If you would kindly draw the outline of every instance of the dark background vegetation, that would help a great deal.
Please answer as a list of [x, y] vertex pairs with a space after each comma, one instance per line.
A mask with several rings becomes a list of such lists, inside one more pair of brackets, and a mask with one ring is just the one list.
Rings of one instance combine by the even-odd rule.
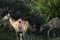
[[[59, 17], [60, 19], [60, 0], [0, 0], [0, 16], [1, 14], [0, 18], [1, 18], [6, 14], [8, 13], [7, 7], [10, 11], [11, 9], [11, 14], [12, 18], [14, 18], [16, 20], [20, 18], [25, 19], [23, 20], [28, 20], [31, 25], [35, 24], [38, 31], [39, 29], [39, 27], [44, 24], [48, 22], [53, 18], [55, 17]], [[0, 30], [1, 31], [3, 29], [3, 28]], [[1, 25], [2, 25], [2, 24], [1, 23]], [[3, 32], [1, 32], [1, 33], [2, 33]], [[7, 40], [8, 40], [8, 39], [7, 38]], [[13, 39], [12, 38], [12, 40], [13, 40]]]

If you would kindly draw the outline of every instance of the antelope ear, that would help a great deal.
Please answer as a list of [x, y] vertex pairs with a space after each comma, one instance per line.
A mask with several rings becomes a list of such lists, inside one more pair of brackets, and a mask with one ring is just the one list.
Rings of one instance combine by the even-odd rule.
[[12, 11], [10, 10], [7, 12], [12, 13]]
[[7, 15], [10, 16], [10, 14]]

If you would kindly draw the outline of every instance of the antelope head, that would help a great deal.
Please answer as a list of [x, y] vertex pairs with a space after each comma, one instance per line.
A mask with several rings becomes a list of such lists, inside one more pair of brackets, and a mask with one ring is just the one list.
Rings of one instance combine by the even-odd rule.
[[5, 21], [5, 20], [9, 20], [10, 18], [10, 14], [8, 14], [4, 16], [2, 20]]

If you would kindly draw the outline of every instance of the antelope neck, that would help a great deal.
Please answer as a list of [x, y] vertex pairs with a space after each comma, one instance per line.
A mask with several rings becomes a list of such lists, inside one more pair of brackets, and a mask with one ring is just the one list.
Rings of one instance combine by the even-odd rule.
[[14, 22], [15, 24], [15, 19], [14, 21], [10, 16], [9, 21], [13, 27]]

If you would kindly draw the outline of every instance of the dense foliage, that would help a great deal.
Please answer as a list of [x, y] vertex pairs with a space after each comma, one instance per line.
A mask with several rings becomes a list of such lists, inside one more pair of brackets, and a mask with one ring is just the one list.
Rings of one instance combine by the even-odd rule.
[[[60, 9], [60, 3], [59, 4], [60, 0], [31, 0], [29, 4], [30, 4], [31, 7], [32, 8], [32, 10], [36, 10], [38, 13], [37, 13], [39, 17], [39, 19], [41, 17], [42, 19], [44, 19], [45, 22], [47, 22], [52, 19], [52, 18], [57, 16], [57, 17], [60, 17], [60, 10], [59, 9]], [[29, 1], [28, 2], [29, 2]], [[41, 20], [41, 19], [40, 19]]]
[[33, 24], [42, 24], [46, 23], [54, 17], [57, 17], [55, 16], [60, 17], [60, 2], [59, 4], [60, 0], [1, 0], [0, 3], [0, 7], [2, 7], [4, 9], [8, 7], [11, 11], [12, 9], [12, 11], [13, 16], [15, 19], [22, 18], [26, 20], [30, 20], [28, 21], [31, 22]]

